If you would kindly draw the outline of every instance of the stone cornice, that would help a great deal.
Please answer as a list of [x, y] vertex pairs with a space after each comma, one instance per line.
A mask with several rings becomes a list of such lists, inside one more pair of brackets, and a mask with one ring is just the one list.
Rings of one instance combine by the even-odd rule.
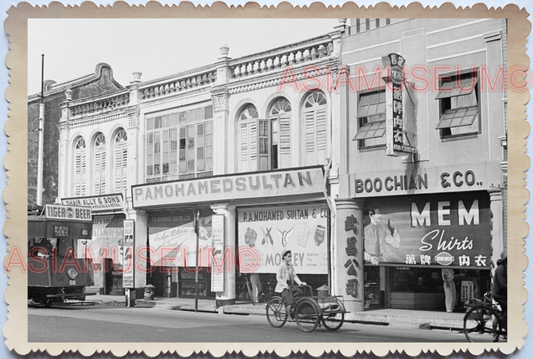
[[97, 115], [81, 118], [79, 119], [69, 120], [68, 125], [70, 129], [72, 129], [90, 126], [96, 125], [104, 123], [121, 119], [128, 119], [131, 113], [135, 113], [136, 108], [135, 107], [123, 110], [119, 112], [103, 115], [105, 116]]

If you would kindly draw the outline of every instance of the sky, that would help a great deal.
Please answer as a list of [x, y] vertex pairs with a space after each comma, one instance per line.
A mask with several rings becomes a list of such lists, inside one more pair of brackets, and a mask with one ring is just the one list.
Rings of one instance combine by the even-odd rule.
[[53, 80], [59, 83], [94, 73], [97, 64], [103, 62], [109, 64], [113, 70], [114, 78], [123, 86], [129, 85], [134, 71], [141, 70], [143, 82], [216, 62], [221, 55], [219, 48], [226, 44], [230, 47], [229, 57], [236, 58], [267, 50], [332, 32], [339, 23], [337, 19], [160, 19], [29, 19], [28, 27], [28, 94], [38, 93], [41, 88], [41, 55], [45, 54], [45, 80]]
[[[227, 43], [230, 48], [230, 56], [234, 58], [314, 36], [313, 31], [320, 25], [313, 20], [313, 25], [307, 29], [302, 31], [303, 35], [291, 40], [283, 41], [301, 30], [294, 26], [277, 32], [277, 26], [271, 26], [258, 31], [259, 35], [267, 33], [259, 40], [250, 35], [256, 30], [253, 26], [236, 32], [237, 36], [222, 36], [219, 41], [220, 34], [227, 28], [211, 28], [211, 33], [204, 34], [202, 46], [197, 46], [194, 52], [178, 47], [169, 47], [167, 42], [160, 43], [157, 38], [166, 38], [175, 41], [179, 37], [174, 33], [152, 31], [151, 27], [126, 28], [112, 36], [100, 32], [101, 24], [83, 33], [76, 33], [79, 29], [65, 25], [60, 29], [54, 26], [55, 33], [32, 46], [29, 63], [29, 93], [37, 93], [40, 89], [41, 52], [46, 54], [46, 78], [60, 82], [92, 73], [99, 62], [107, 62], [113, 67], [115, 79], [123, 85], [128, 85], [134, 70], [141, 70], [143, 74], [142, 80], [150, 80], [171, 73], [170, 69], [176, 68], [176, 72], [216, 61], [219, 56], [218, 48]], [[456, 0], [451, 2], [456, 6], [466, 7], [482, 2], [490, 6], [498, 7], [513, 3], [531, 13], [533, 9], [533, 3], [529, 0], [514, 0], [510, 1], [494, 0]], [[533, 357], [532, 329], [522, 349], [508, 356], [485, 354], [478, 356], [482, 359], [507, 358], [512, 359], [528, 359]], [[16, 6], [22, 0], [0, 0], [0, 18], [3, 22], [8, 16], [7, 12], [11, 6]], [[0, 70], [0, 91], [4, 94], [9, 83], [8, 69], [4, 66]], [[533, 260], [525, 272], [525, 279], [530, 295], [533, 295]], [[163, 54], [162, 49], [177, 49], [169, 53], [180, 60], [169, 61], [168, 67], [159, 65]], [[181, 62], [193, 57], [196, 51], [209, 49], [212, 53], [202, 56], [199, 63], [192, 62], [193, 66]], [[533, 324], [533, 297], [526, 302], [525, 318], [531, 328]], [[2, 96], [0, 102], [0, 120], [3, 124], [8, 117], [8, 104]], [[5, 33], [0, 39], [0, 58], [5, 59], [8, 49], [8, 38]], [[4, 156], [7, 150], [7, 137], [0, 132], [0, 159]], [[0, 349], [0, 358], [20, 358], [3, 345]], [[448, 0], [417, 0], [424, 6], [440, 6]], [[0, 232], [0, 257], [7, 255], [5, 236]], [[533, 232], [526, 239], [526, 254], [530, 256], [533, 249]], [[531, 199], [526, 212], [527, 219], [532, 229], [533, 207]], [[41, 6], [50, 4], [50, 0], [24, 0], [32, 5]], [[0, 299], [0, 317], [6, 320], [7, 308], [4, 301]], [[98, 6], [112, 5], [116, 0], [90, 0]], [[324, 30], [317, 31], [317, 35], [326, 33], [332, 30], [336, 23], [336, 19], [332, 19], [333, 25], [326, 25]], [[0, 279], [0, 294], [7, 286], [7, 272]], [[254, 0], [259, 4], [268, 6], [277, 5], [280, 1]], [[315, 0], [290, 0], [293, 5], [308, 5]], [[6, 205], [0, 205], [0, 225], [6, 218]], [[372, 5], [382, 0], [358, 0], [357, 5]], [[403, 359], [410, 358], [406, 354], [389, 354], [385, 358]], [[65, 5], [79, 5], [84, 0], [60, 0]], [[136, 56], [132, 56], [139, 47], [147, 55], [142, 57], [146, 64]], [[323, 0], [325, 4], [336, 6], [345, 3], [340, 0]], [[0, 170], [0, 187], [5, 186], [6, 176], [5, 170]], [[473, 358], [471, 354], [453, 354], [448, 358]], [[132, 5], [146, 4], [147, 0], [124, 0]], [[435, 353], [422, 354], [419, 358], [443, 358]], [[528, 55], [533, 58], [531, 34], [528, 38]], [[247, 1], [225, 0], [228, 5], [242, 5]], [[394, 5], [406, 5], [411, 1], [405, 0], [388, 1]], [[529, 122], [533, 115], [533, 105], [530, 101], [527, 114]], [[164, 4], [177, 4], [179, 0], [158, 0]], [[533, 181], [528, 177], [527, 188], [533, 193]], [[129, 42], [128, 34], [136, 34], [136, 43]], [[278, 44], [266, 46], [265, 41], [274, 41], [283, 40]], [[102, 354], [94, 357], [103, 358], [113, 358], [111, 354]], [[204, 1], [200, 2], [192, 0], [193, 4], [203, 5], [213, 3]], [[44, 354], [33, 354], [32, 358], [50, 357]], [[249, 38], [253, 40], [237, 44], [241, 38]], [[158, 52], [153, 50], [152, 44], [159, 44]], [[53, 30], [44, 28], [37, 30], [41, 33]], [[374, 356], [358, 355], [357, 358], [369, 358]], [[130, 54], [124, 58], [120, 58], [121, 53]], [[207, 46], [207, 42], [216, 38], [211, 45]], [[191, 29], [186, 29], [184, 33], [190, 35]], [[194, 34], [204, 30], [195, 28]], [[65, 357], [83, 357], [72, 354]], [[102, 50], [112, 48], [111, 52]], [[144, 39], [143, 44], [138, 39]], [[80, 23], [85, 21], [75, 20]]]

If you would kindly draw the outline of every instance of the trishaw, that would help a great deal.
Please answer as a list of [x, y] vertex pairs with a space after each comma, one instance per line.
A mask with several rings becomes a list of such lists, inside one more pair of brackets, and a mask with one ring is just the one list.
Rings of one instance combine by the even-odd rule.
[[315, 330], [318, 326], [323, 325], [327, 330], [334, 331], [340, 329], [344, 322], [344, 314], [347, 313], [344, 306], [342, 296], [313, 296], [312, 288], [308, 285], [296, 287], [302, 289], [302, 295], [297, 297], [293, 296], [293, 304], [291, 308], [291, 313], [287, 313], [286, 308], [280, 296], [273, 296], [268, 302], [266, 306], [267, 319], [272, 326], [278, 328], [282, 327], [287, 321], [289, 315], [292, 317], [301, 331], [308, 332]]

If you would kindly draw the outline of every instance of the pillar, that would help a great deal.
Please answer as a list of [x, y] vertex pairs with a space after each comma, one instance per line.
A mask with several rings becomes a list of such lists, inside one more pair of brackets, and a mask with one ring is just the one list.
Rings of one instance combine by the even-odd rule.
[[236, 210], [235, 206], [230, 206], [226, 203], [218, 204], [211, 205], [212, 210], [217, 214], [224, 215], [225, 219], [224, 244], [225, 253], [231, 255], [229, 259], [224, 261], [224, 292], [217, 292], [216, 297], [216, 306], [218, 307], [235, 303], [236, 292], [235, 265], [234, 254], [235, 256], [236, 230]]
[[134, 283], [134, 299], [142, 299], [144, 296], [144, 288], [147, 283], [147, 271], [149, 263], [146, 261], [140, 263], [140, 257], [146, 257], [148, 248], [147, 246], [148, 220], [147, 212], [140, 210], [132, 210], [129, 215], [128, 218], [135, 220], [134, 233], [135, 234], [134, 241]]
[[360, 312], [364, 310], [364, 266], [363, 243], [363, 210], [364, 200], [360, 199], [336, 199], [336, 214], [335, 233], [332, 250], [333, 254], [332, 269], [333, 295], [342, 295], [344, 298], [344, 303], [347, 311], [351, 313]]
[[506, 251], [506, 237], [504, 236], [503, 217], [503, 212], [502, 191], [500, 187], [497, 187], [489, 189], [490, 201], [491, 223], [490, 227], [491, 229], [491, 234], [492, 256], [491, 260], [494, 265], [493, 269], [497, 268], [496, 267], [497, 260], [501, 258], [502, 252]]

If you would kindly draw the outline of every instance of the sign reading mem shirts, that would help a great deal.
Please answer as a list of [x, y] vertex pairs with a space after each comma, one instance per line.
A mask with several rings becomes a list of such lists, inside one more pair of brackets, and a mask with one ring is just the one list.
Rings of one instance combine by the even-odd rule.
[[[367, 264], [373, 260], [377, 264], [386, 264], [424, 266], [445, 266], [468, 269], [489, 269], [491, 253], [490, 212], [490, 199], [488, 193], [483, 191], [452, 193], [444, 195], [425, 195], [371, 198], [365, 200], [364, 231], [364, 251]], [[371, 208], [376, 212], [372, 222], [369, 215]]]
[[238, 210], [238, 241], [239, 249], [247, 247], [255, 250], [259, 261], [256, 273], [276, 273], [281, 263], [281, 252], [289, 248], [292, 252], [292, 262], [298, 274], [328, 274], [328, 242], [327, 237], [328, 213], [327, 204], [323, 204], [311, 204], [277, 207], [261, 207], [243, 208]]

